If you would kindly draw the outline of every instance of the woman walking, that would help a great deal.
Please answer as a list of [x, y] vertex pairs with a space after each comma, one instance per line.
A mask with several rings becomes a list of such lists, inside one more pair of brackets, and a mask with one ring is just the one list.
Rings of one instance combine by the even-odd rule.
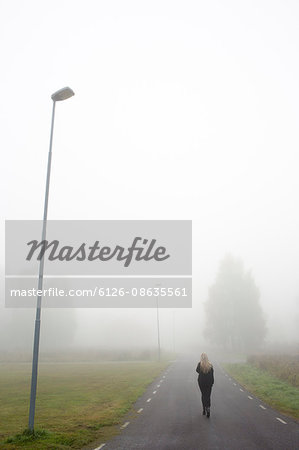
[[208, 357], [206, 353], [202, 353], [200, 361], [197, 366], [196, 371], [199, 375], [198, 376], [198, 384], [201, 391], [202, 397], [203, 411], [203, 415], [207, 414], [207, 417], [210, 417], [210, 406], [211, 402], [210, 400], [212, 387], [214, 383], [214, 372], [212, 364], [209, 362]]

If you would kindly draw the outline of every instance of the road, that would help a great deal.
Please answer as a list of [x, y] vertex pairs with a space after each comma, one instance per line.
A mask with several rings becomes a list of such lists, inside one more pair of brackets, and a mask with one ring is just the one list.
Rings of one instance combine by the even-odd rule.
[[102, 450], [131, 450], [135, 449], [152, 450], [197, 450], [201, 449], [242, 450], [256, 449], [265, 450], [270, 449], [299, 450], [299, 427], [298, 423], [270, 408], [244, 389], [224, 372], [219, 365], [215, 364], [215, 383], [212, 394], [211, 418], [203, 417], [200, 397], [195, 370], [197, 361], [190, 359], [175, 361], [147, 390], [134, 406], [135, 413], [127, 416], [122, 425], [120, 434], [108, 442], [99, 444], [97, 448]]

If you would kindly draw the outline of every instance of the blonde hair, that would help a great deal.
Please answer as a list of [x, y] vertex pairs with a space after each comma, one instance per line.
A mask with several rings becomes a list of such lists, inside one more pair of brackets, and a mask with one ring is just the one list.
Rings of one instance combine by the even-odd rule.
[[212, 366], [213, 365], [209, 362], [208, 357], [206, 353], [202, 353], [201, 355], [200, 362], [200, 369], [203, 373], [207, 373], [211, 370]]

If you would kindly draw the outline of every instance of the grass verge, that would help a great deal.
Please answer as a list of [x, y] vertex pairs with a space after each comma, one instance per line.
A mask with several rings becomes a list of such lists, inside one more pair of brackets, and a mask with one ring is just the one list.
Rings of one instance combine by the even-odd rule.
[[0, 364], [0, 449], [10, 450], [19, 448], [28, 449], [79, 449], [91, 442], [100, 439], [104, 442], [118, 431], [115, 425], [119, 424], [124, 414], [129, 411], [133, 404], [158, 374], [167, 366], [167, 362], [122, 362], [124, 363], [40, 364], [36, 407], [35, 424], [36, 430], [34, 434], [28, 432], [27, 428], [30, 387], [31, 364]]
[[263, 354], [261, 355], [253, 355], [249, 356], [247, 362], [256, 367], [262, 370], [264, 370], [270, 373], [274, 376], [298, 388], [299, 388], [299, 355], [279, 355]]
[[272, 407], [289, 416], [298, 420], [299, 418], [299, 392], [298, 388], [292, 386], [286, 382], [280, 380], [272, 375], [249, 364], [244, 363], [242, 364], [227, 364], [224, 366], [228, 373], [247, 389], [263, 401]]

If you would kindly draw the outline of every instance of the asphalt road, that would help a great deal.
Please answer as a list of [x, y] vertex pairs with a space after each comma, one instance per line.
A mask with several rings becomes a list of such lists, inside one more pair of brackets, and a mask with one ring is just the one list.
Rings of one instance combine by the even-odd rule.
[[214, 363], [215, 377], [215, 383], [212, 393], [211, 418], [203, 417], [200, 397], [195, 370], [198, 361], [189, 359], [176, 361], [150, 386], [145, 394], [137, 402], [134, 408], [135, 412], [127, 417], [122, 425], [120, 434], [108, 442], [99, 444], [96, 448], [106, 450], [131, 450], [135, 449], [154, 450], [176, 449], [181, 450], [213, 449], [238, 450], [256, 449], [265, 450], [270, 449], [299, 450], [299, 427], [298, 423], [270, 408], [246, 391], [225, 373], [218, 365]]

